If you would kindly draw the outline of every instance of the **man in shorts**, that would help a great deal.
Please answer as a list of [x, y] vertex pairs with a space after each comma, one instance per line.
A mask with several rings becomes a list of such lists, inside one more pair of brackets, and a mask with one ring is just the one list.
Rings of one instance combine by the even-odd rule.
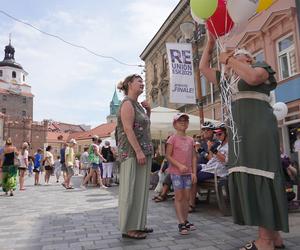
[[68, 146], [66, 147], [65, 154], [66, 173], [67, 175], [65, 183], [65, 188], [68, 189], [73, 189], [73, 188], [70, 183], [71, 183], [71, 179], [74, 174], [74, 165], [75, 159], [74, 146], [77, 144], [75, 139], [71, 139], [69, 142]]

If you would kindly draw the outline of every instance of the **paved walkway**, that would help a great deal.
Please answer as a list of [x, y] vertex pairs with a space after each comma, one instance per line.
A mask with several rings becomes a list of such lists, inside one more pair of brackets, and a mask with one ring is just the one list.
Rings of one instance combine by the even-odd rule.
[[[59, 184], [54, 184], [47, 186], [32, 186], [33, 178], [26, 179], [27, 190], [23, 192], [17, 191], [14, 197], [6, 197], [1, 194], [0, 199], [0, 250], [50, 250], [54, 249], [61, 250], [108, 249], [112, 250], [123, 249], [133, 250], [140, 249], [172, 250], [187, 249], [216, 250], [221, 249], [225, 250], [236, 249], [244, 243], [255, 238], [255, 228], [236, 226], [231, 221], [231, 217], [222, 217], [216, 208], [216, 204], [200, 204], [196, 212], [192, 214], [190, 220], [199, 228], [187, 236], [180, 236], [177, 231], [177, 222], [171, 200], [157, 204], [150, 200], [148, 221], [150, 226], [154, 228], [155, 232], [149, 235], [147, 239], [141, 240], [121, 239], [117, 224], [118, 218], [117, 199], [118, 187], [113, 187], [107, 190], [92, 188], [85, 190], [76, 189], [67, 191]], [[300, 249], [300, 213], [290, 213], [291, 233], [284, 235], [285, 243], [290, 250]]]

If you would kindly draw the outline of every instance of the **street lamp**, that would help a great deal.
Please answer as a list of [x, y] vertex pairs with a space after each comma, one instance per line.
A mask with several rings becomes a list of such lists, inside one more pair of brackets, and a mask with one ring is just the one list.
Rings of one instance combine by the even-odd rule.
[[201, 130], [201, 126], [204, 122], [203, 102], [202, 101], [203, 97], [202, 96], [202, 92], [200, 75], [199, 64], [199, 53], [198, 49], [199, 41], [203, 36], [204, 38], [205, 30], [204, 25], [199, 24], [190, 22], [185, 22], [180, 25], [180, 29], [184, 36], [186, 42], [190, 42], [192, 44], [192, 48], [194, 57], [193, 59], [197, 88], [197, 105], [199, 113], [200, 121], [200, 128]]

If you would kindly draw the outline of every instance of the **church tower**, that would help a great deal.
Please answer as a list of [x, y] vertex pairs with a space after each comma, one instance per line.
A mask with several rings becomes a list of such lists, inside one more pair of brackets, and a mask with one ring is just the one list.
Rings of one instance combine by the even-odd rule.
[[116, 90], [117, 89], [115, 89], [113, 97], [111, 102], [110, 103], [110, 114], [111, 115], [107, 116], [107, 123], [117, 123], [117, 115], [121, 102], [118, 97]]
[[28, 74], [23, 68], [20, 64], [15, 61], [15, 50], [11, 43], [11, 39], [9, 39], [9, 44], [5, 47], [4, 52], [5, 52], [4, 59], [0, 63], [0, 113], [8, 116], [12, 119], [28, 118], [32, 119], [33, 115], [33, 96], [31, 92], [31, 87], [26, 82], [26, 78]]

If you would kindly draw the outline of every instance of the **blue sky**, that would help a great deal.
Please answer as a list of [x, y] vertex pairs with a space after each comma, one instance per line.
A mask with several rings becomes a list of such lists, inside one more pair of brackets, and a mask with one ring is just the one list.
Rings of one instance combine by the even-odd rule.
[[[28, 84], [32, 86], [32, 91], [35, 96], [34, 101], [34, 120], [52, 119], [57, 121], [96, 126], [104, 122], [106, 117], [109, 113], [109, 103], [112, 98], [116, 83], [131, 73], [141, 73], [141, 68], [123, 66], [111, 60], [96, 57], [82, 50], [71, 47], [54, 38], [42, 34], [35, 30], [14, 21], [0, 13], [0, 61], [4, 56], [4, 48], [8, 43], [8, 35], [12, 32], [12, 44], [16, 49], [15, 58], [29, 74], [27, 80]], [[28, 22], [42, 30], [59, 36], [70, 42], [87, 47], [97, 53], [112, 56], [131, 64], [141, 64], [139, 55], [180, 0], [122, 0], [112, 0], [108, 1], [100, 0], [53, 0], [49, 1], [31, 0], [22, 1], [11, 0], [2, 2], [0, 9], [23, 21]]]

